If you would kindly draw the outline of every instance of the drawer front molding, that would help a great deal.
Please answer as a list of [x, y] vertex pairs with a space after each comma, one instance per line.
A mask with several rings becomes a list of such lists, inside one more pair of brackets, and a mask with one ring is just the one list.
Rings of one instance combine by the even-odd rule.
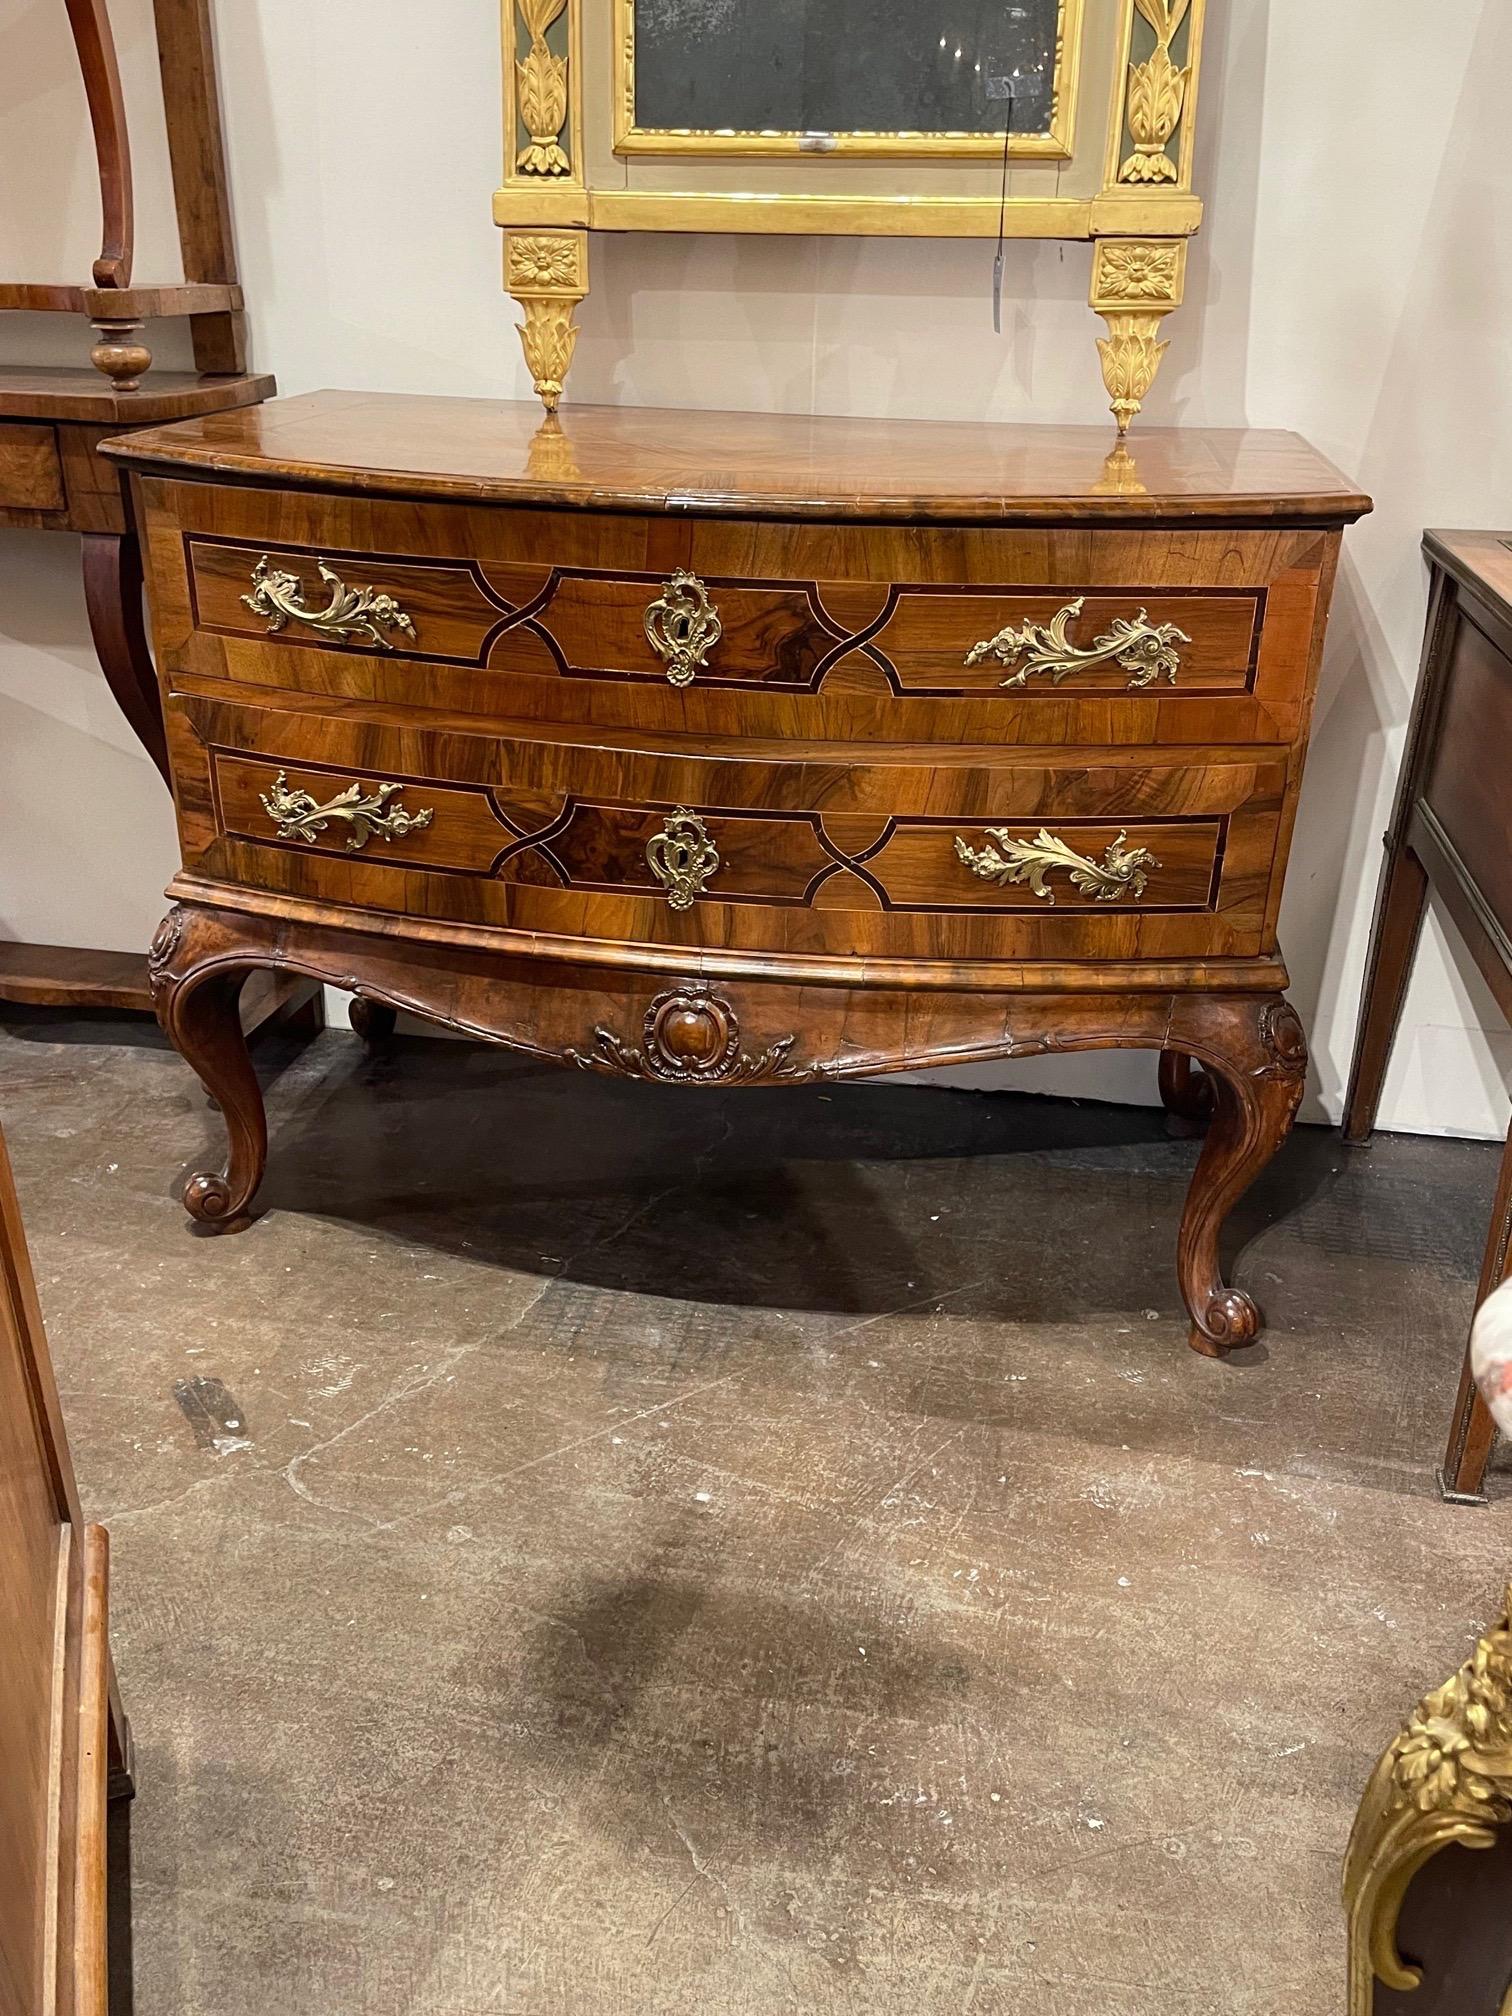
[[268, 617], [267, 632], [277, 634], [292, 620], [343, 643], [357, 637], [386, 652], [395, 648], [383, 631], [392, 628], [417, 642], [416, 627], [393, 595], [369, 586], [349, 587], [323, 559], [315, 560], [319, 578], [330, 594], [325, 608], [312, 607], [303, 600], [303, 579], [293, 571], [276, 567], [268, 553], [262, 555], [251, 572], [252, 588], [240, 598], [254, 614]]
[[1004, 828], [990, 828], [986, 847], [974, 848], [959, 834], [954, 843], [957, 857], [975, 875], [1003, 886], [1027, 885], [1034, 895], [1054, 906], [1057, 894], [1047, 878], [1054, 872], [1065, 871], [1073, 888], [1101, 903], [1116, 902], [1125, 896], [1141, 898], [1160, 863], [1148, 847], [1127, 845], [1127, 828], [1106, 845], [1100, 861], [1078, 851], [1043, 827], [1032, 839], [1017, 839]]
[[1109, 631], [1086, 646], [1073, 645], [1068, 634], [1070, 624], [1082, 616], [1086, 599], [1083, 595], [1060, 609], [1047, 625], [1031, 622], [1008, 626], [972, 647], [963, 661], [970, 668], [993, 656], [1006, 666], [1025, 655], [1028, 662], [1000, 683], [1005, 688], [1023, 688], [1033, 676], [1048, 673], [1056, 686], [1072, 674], [1112, 662], [1129, 673], [1128, 689], [1142, 691], [1162, 679], [1174, 686], [1180, 663], [1179, 645], [1193, 643], [1191, 636], [1171, 622], [1152, 624], [1143, 606], [1134, 619], [1116, 617]]

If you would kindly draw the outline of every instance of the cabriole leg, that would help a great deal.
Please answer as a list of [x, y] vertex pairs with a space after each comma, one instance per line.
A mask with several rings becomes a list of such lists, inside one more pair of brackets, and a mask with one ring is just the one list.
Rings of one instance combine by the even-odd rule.
[[265, 1171], [268, 1130], [261, 1091], [250, 1057], [238, 1010], [241, 988], [257, 961], [254, 955], [233, 962], [221, 956], [223, 931], [212, 914], [175, 909], [160, 926], [149, 955], [149, 970], [159, 1022], [173, 1045], [194, 1070], [225, 1120], [229, 1151], [223, 1172], [198, 1171], [189, 1178], [183, 1193], [184, 1206], [199, 1223], [219, 1229], [242, 1224]]
[[1214, 1114], [1188, 1194], [1178, 1238], [1178, 1275], [1183, 1298], [1192, 1320], [1191, 1345], [1205, 1356], [1221, 1356], [1256, 1337], [1262, 1320], [1253, 1299], [1223, 1279], [1219, 1248], [1222, 1229], [1233, 1207], [1273, 1157], [1291, 1130], [1304, 1085], [1307, 1049], [1299, 1017], [1283, 997], [1210, 997], [1193, 1003], [1182, 1015], [1185, 1035], [1212, 1077]]

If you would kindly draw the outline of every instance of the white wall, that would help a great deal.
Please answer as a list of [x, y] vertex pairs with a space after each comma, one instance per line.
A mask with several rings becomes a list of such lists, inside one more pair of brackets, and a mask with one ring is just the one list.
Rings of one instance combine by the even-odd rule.
[[[1512, 454], [1512, 158], [1505, 141], [1512, 16], [1505, 0], [1440, 0], [1428, 29], [1420, 0], [1212, 0], [1200, 181], [1210, 207], [1150, 420], [1298, 427], [1377, 497], [1377, 514], [1348, 537], [1282, 927], [1297, 1000], [1314, 1034], [1312, 1117], [1338, 1117], [1380, 848], [1417, 665], [1425, 583], [1417, 546], [1423, 526], [1508, 524]], [[289, 393], [328, 384], [528, 397], [488, 207], [499, 169], [497, 7], [485, 0], [219, 0], [220, 55], [238, 235], [258, 363]], [[570, 389], [577, 398], [900, 415], [1095, 421], [1103, 415], [1083, 247], [1010, 247], [1006, 334], [991, 333], [990, 247], [949, 243], [640, 238], [593, 241], [593, 283]], [[72, 541], [0, 534], [0, 931], [125, 948], [146, 941], [176, 857], [159, 780], [114, 714], [88, 649]], [[12, 197], [0, 222], [0, 272], [72, 278], [88, 267], [95, 224], [83, 119], [60, 10], [49, 0], [30, 0], [0, 33], [0, 175]], [[1506, 1129], [1512, 1042], [1463, 951], [1430, 921], [1383, 1107], [1386, 1126], [1493, 1135]], [[138, 118], [139, 206], [151, 218], [138, 277], [172, 272], [164, 156], [150, 103], [149, 0], [111, 0]], [[977, 1078], [1148, 1099], [1149, 1060], [1109, 1057], [1006, 1066]], [[87, 348], [84, 330], [15, 316], [0, 331], [4, 357], [52, 360]], [[52, 228], [62, 206], [72, 235], [62, 248]]]

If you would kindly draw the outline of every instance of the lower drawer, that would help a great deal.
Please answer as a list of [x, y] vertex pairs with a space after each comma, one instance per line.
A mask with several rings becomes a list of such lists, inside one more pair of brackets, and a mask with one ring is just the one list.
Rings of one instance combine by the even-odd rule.
[[1175, 765], [1150, 756], [1089, 766], [989, 760], [905, 763], [733, 760], [395, 731], [192, 699], [170, 708], [186, 868], [204, 877], [357, 907], [601, 940], [934, 959], [1242, 958], [1265, 950], [1286, 777], [1282, 758]]

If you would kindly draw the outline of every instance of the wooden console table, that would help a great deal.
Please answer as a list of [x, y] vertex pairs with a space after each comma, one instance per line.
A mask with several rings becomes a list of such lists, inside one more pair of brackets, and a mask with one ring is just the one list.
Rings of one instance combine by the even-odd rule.
[[[1345, 1141], [1364, 1144], [1373, 1129], [1430, 885], [1437, 891], [1504, 1014], [1512, 1020], [1512, 814], [1506, 783], [1512, 752], [1512, 534], [1429, 532], [1424, 539], [1432, 583], [1423, 659], [1376, 908], [1344, 1125]], [[1474, 1381], [1466, 1354], [1439, 1486], [1450, 1500], [1478, 1503], [1497, 1430]], [[1476, 1300], [1478, 1306], [1508, 1275], [1512, 1256], [1512, 1139], [1508, 1136]]]
[[[93, 368], [0, 367], [0, 527], [67, 531], [82, 534], [84, 583], [90, 632], [110, 689], [136, 736], [167, 781], [168, 774], [158, 689], [143, 626], [141, 562], [134, 525], [118, 474], [95, 452], [101, 436], [245, 405], [271, 396], [275, 381], [246, 369], [243, 305], [232, 237], [209, 0], [152, 0], [184, 281], [134, 286], [134, 203], [129, 131], [106, 0], [66, 0], [57, 22], [71, 31], [94, 136], [101, 205], [101, 249], [87, 284], [0, 282], [0, 309], [84, 316], [94, 324]], [[143, 955], [0, 941], [0, 1002], [151, 1009]], [[149, 319], [187, 317], [196, 372], [150, 374], [151, 354], [141, 339]]]
[[328, 392], [131, 436], [107, 451], [134, 472], [184, 859], [151, 959], [163, 1026], [221, 1103], [231, 1136], [228, 1167], [192, 1178], [185, 1204], [204, 1223], [240, 1221], [264, 1172], [266, 1124], [233, 1007], [248, 970], [287, 969], [576, 1068], [674, 1085], [789, 1084], [1046, 1051], [1138, 1045], [1171, 1055], [1162, 1080], [1173, 1102], [1214, 1111], [1178, 1237], [1178, 1271], [1198, 1350], [1217, 1354], [1257, 1334], [1255, 1303], [1223, 1278], [1217, 1242], [1229, 1209], [1289, 1132], [1307, 1059], [1274, 930], [1341, 531], [1369, 502], [1294, 435], [1151, 431], [1132, 455], [1099, 430], [864, 422], [637, 409], [576, 409], [562, 425], [522, 405]]

